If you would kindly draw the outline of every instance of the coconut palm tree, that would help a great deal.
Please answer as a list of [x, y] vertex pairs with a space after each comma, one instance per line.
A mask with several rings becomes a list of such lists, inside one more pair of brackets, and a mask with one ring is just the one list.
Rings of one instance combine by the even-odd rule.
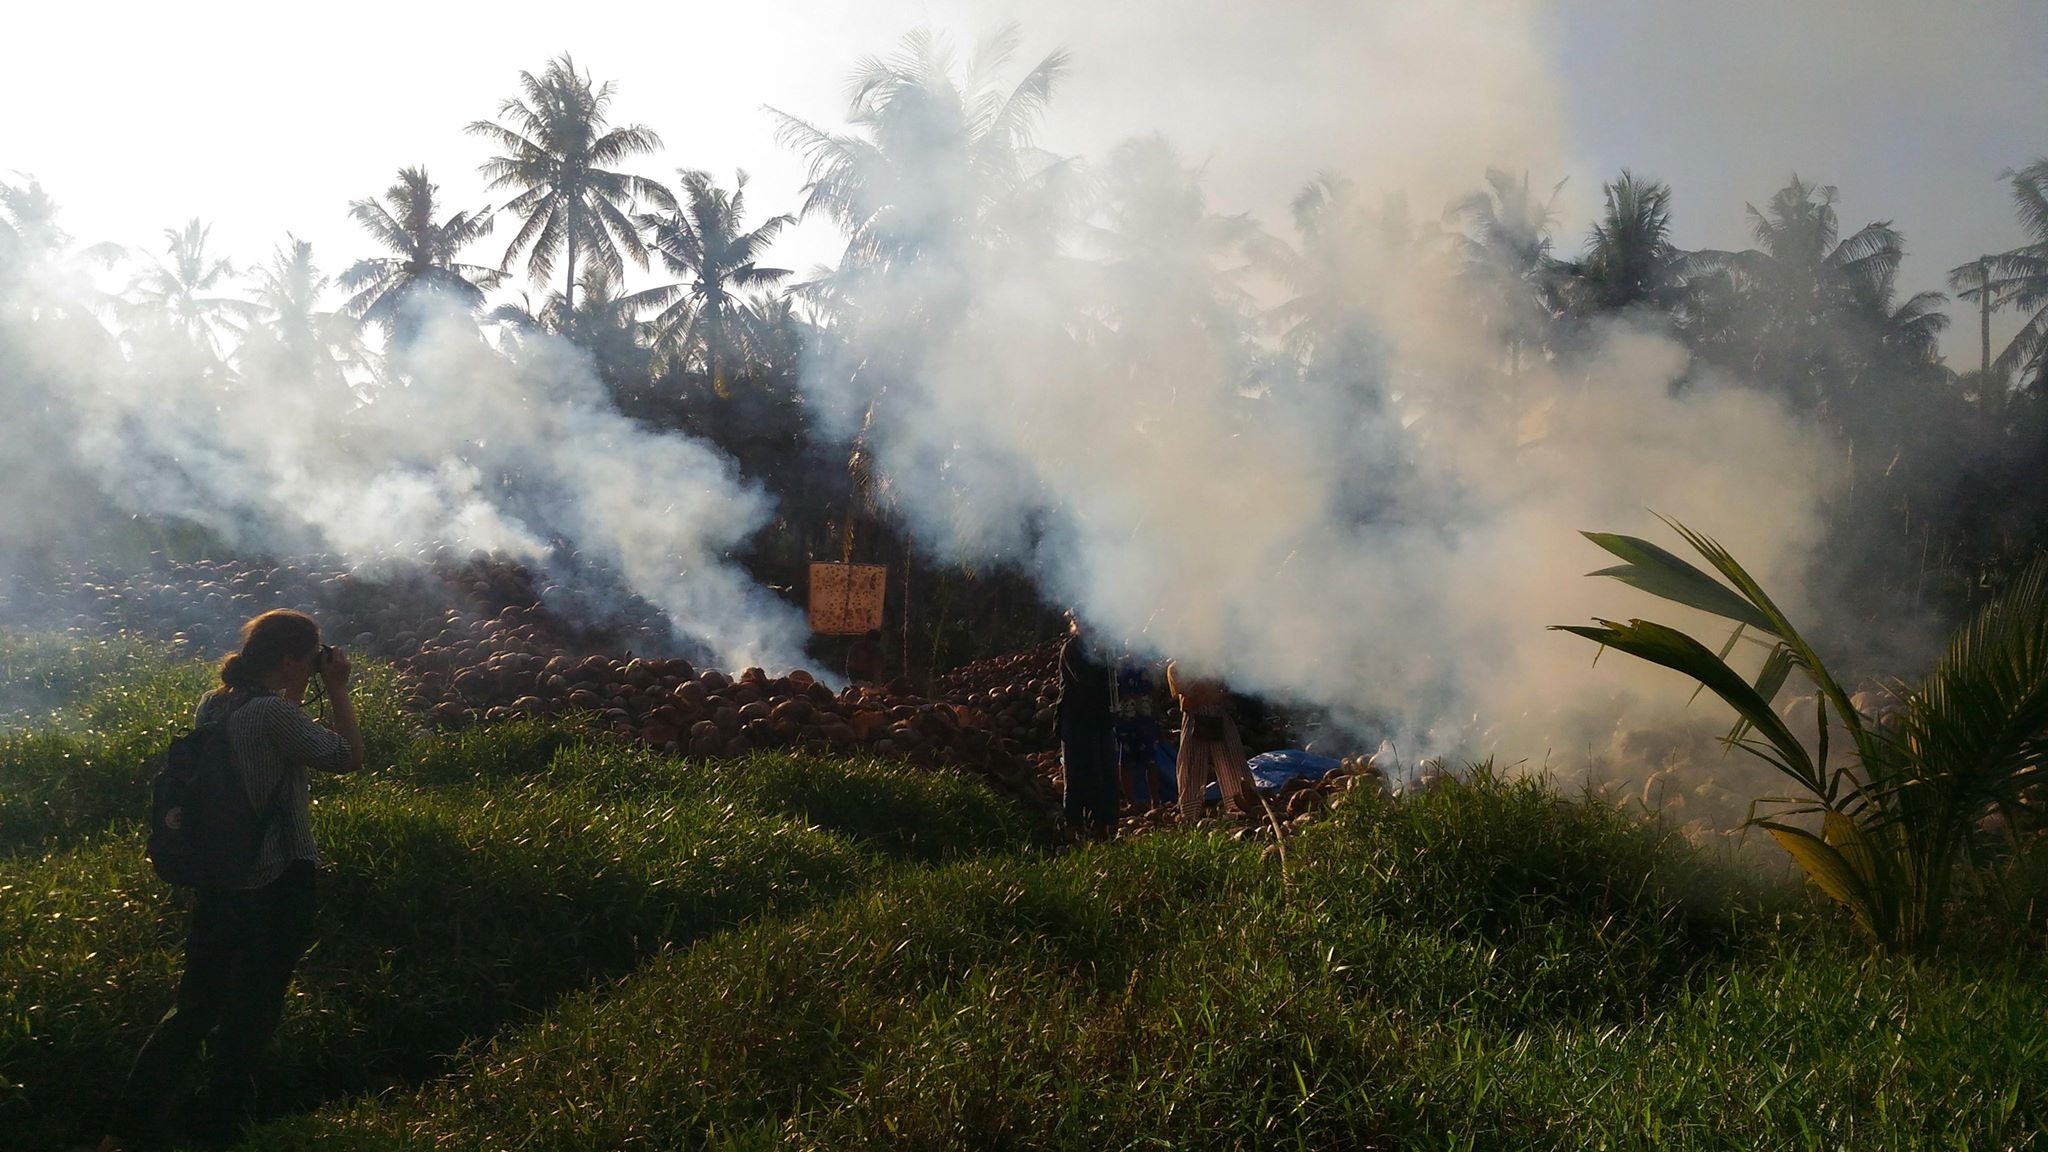
[[256, 320], [243, 326], [238, 358], [245, 376], [269, 379], [310, 379], [327, 385], [345, 384], [349, 369], [369, 364], [359, 326], [345, 313], [321, 308], [322, 300], [330, 281], [314, 262], [311, 243], [290, 236], [274, 251], [270, 261], [255, 271], [251, 288]]
[[244, 300], [218, 293], [235, 277], [232, 261], [212, 254], [206, 249], [211, 227], [194, 218], [182, 228], [165, 229], [168, 261], [158, 260], [134, 279], [119, 310], [124, 320], [142, 327], [157, 327], [180, 336], [205, 353], [218, 356], [225, 336], [238, 330], [237, 323], [253, 316], [254, 306]]
[[837, 224], [848, 240], [837, 268], [793, 290], [825, 316], [834, 330], [831, 371], [844, 373], [853, 403], [843, 415], [861, 428], [849, 463], [859, 504], [890, 480], [867, 467], [866, 429], [888, 423], [884, 401], [892, 381], [912, 380], [935, 337], [950, 331], [976, 306], [977, 267], [997, 258], [1053, 253], [1073, 189], [1072, 166], [1034, 147], [1034, 130], [1068, 61], [1065, 52], [1049, 53], [1008, 89], [995, 84], [1019, 45], [1018, 32], [1008, 27], [982, 42], [961, 71], [946, 43], [926, 31], [912, 32], [893, 56], [862, 60], [850, 80], [849, 130], [834, 132], [779, 111], [778, 141], [804, 155], [810, 175], [802, 215], [824, 214]]
[[1368, 256], [1374, 253], [1407, 253], [1442, 240], [1433, 224], [1418, 225], [1410, 218], [1405, 201], [1396, 196], [1375, 207], [1363, 202], [1353, 181], [1333, 172], [1319, 173], [1292, 199], [1291, 210], [1297, 245], [1263, 233], [1252, 241], [1253, 262], [1292, 294], [1268, 313], [1288, 349], [1312, 372], [1331, 371], [1346, 379], [1358, 380], [1380, 339], [1371, 317], [1370, 296], [1377, 273]]
[[0, 182], [0, 308], [19, 307], [31, 318], [76, 319], [90, 320], [90, 309], [105, 302], [101, 293], [92, 287], [78, 263], [70, 258], [77, 255], [104, 266], [111, 264], [124, 253], [120, 246], [108, 243], [92, 245], [74, 254], [71, 238], [58, 223], [58, 206], [37, 181], [31, 179], [19, 186]]
[[617, 403], [630, 412], [644, 411], [653, 374], [648, 327], [640, 318], [662, 299], [661, 289], [651, 289], [633, 293], [619, 293], [617, 281], [587, 270], [581, 291], [572, 303], [564, 294], [550, 291], [538, 302], [523, 292], [517, 302], [502, 303], [487, 313], [486, 320], [500, 326], [511, 339], [502, 345], [509, 352], [539, 336], [558, 337], [589, 353], [593, 369]]
[[1641, 179], [1625, 168], [1617, 179], [1604, 185], [1604, 213], [1591, 229], [1583, 256], [1569, 268], [1571, 278], [1565, 288], [1571, 311], [1579, 315], [1619, 312], [1639, 307], [1670, 311], [1678, 306], [1683, 287], [1687, 255], [1670, 242], [1672, 189], [1661, 181]]
[[321, 297], [329, 282], [314, 263], [311, 244], [288, 234], [286, 242], [275, 249], [269, 263], [253, 271], [252, 293], [257, 315], [281, 343], [297, 348], [309, 348], [322, 341], [324, 324], [335, 314], [319, 310]]
[[1250, 298], [1235, 282], [1247, 251], [1261, 235], [1247, 214], [1221, 215], [1210, 211], [1198, 170], [1185, 165], [1165, 138], [1155, 135], [1128, 140], [1113, 150], [1101, 175], [1104, 194], [1101, 225], [1089, 231], [1105, 260], [1102, 271], [1114, 297], [1142, 303], [1149, 316], [1131, 314], [1120, 318], [1128, 325], [1151, 321], [1221, 330], [1242, 316]]
[[817, 335], [788, 294], [760, 293], [736, 303], [736, 344], [744, 350], [749, 375], [746, 387], [721, 398], [712, 391], [709, 376], [684, 377], [664, 393], [682, 427], [712, 443], [731, 456], [744, 476], [757, 480], [777, 495], [782, 513], [793, 524], [815, 521], [828, 513], [812, 499], [830, 490], [844, 498], [844, 487], [820, 488], [816, 483], [822, 457], [806, 452], [807, 414], [799, 380], [799, 362]]
[[[1897, 684], [1885, 716], [1870, 716], [1754, 578], [1718, 543], [1673, 521], [1669, 523], [1708, 564], [1707, 570], [1636, 536], [1587, 532], [1586, 537], [1624, 562], [1597, 572], [1663, 599], [1723, 618], [1762, 643], [1768, 654], [1753, 680], [1736, 672], [1714, 651], [1679, 629], [1640, 619], [1555, 627], [1685, 675], [1726, 702], [1738, 715], [1726, 742], [1763, 760], [1806, 793], [1804, 802], [1775, 801], [1793, 812], [1818, 817], [1819, 827], [1777, 819], [1756, 819], [1828, 896], [1845, 906], [1879, 946], [1906, 951], [1938, 945], [1958, 880], [1996, 881], [1987, 868], [2000, 856], [2037, 850], [2016, 829], [2028, 792], [2040, 785], [2048, 732], [2048, 557], [2036, 558], [1997, 601], [1985, 605], [1954, 635], [1939, 662], [1919, 682]], [[1795, 674], [1811, 683], [1818, 705], [1811, 744], [1794, 732], [1773, 705]], [[2005, 817], [2003, 833], [1986, 827], [1991, 815]]]
[[732, 192], [719, 189], [706, 171], [679, 171], [681, 202], [671, 212], [639, 214], [637, 222], [667, 272], [687, 279], [662, 290], [663, 310], [652, 320], [658, 360], [683, 363], [696, 358], [718, 397], [729, 397], [727, 374], [744, 345], [746, 305], [740, 293], [775, 286], [791, 275], [788, 269], [761, 266], [759, 261], [775, 237], [795, 219], [785, 214], [772, 217], [750, 231], [744, 231], [746, 173], [738, 172]]
[[1943, 309], [1948, 295], [1937, 291], [1923, 291], [1895, 304], [1895, 269], [1887, 269], [1851, 285], [1847, 310], [1865, 328], [1877, 356], [1901, 365], [1934, 365], [1940, 360], [1939, 337], [1951, 320]]
[[1559, 295], [1566, 267], [1551, 256], [1553, 226], [1561, 180], [1542, 201], [1534, 196], [1526, 172], [1518, 179], [1503, 170], [1488, 168], [1485, 187], [1455, 202], [1449, 214], [1470, 229], [1464, 239], [1469, 273], [1480, 286], [1483, 319], [1505, 343], [1507, 372], [1516, 375], [1527, 351], [1542, 342], [1549, 320], [1559, 312]]
[[2039, 389], [2048, 383], [2048, 157], [2043, 157], [2020, 169], [2007, 171], [2002, 176], [2011, 182], [2017, 215], [2030, 240], [2021, 247], [1958, 267], [1950, 273], [1950, 282], [1961, 298], [1981, 304], [1988, 292], [1992, 309], [2010, 305], [2031, 314], [1990, 366], [1994, 375]]
[[794, 380], [800, 367], [801, 358], [817, 334], [816, 326], [798, 310], [795, 298], [786, 293], [761, 293], [747, 299], [741, 318], [746, 332], [745, 343], [752, 361], [768, 377], [783, 380]]
[[[887, 269], [939, 258], [952, 259], [976, 246], [1043, 236], [1045, 197], [1066, 167], [1032, 145], [1036, 125], [1069, 61], [1064, 51], [1047, 54], [1007, 93], [992, 88], [993, 75], [1012, 58], [1020, 40], [1015, 28], [1006, 28], [981, 44], [958, 80], [949, 47], [926, 30], [910, 33], [895, 56], [863, 60], [851, 80], [850, 133], [833, 133], [779, 111], [778, 140], [805, 155], [811, 175], [802, 214], [823, 213], [839, 224], [849, 239], [841, 270]], [[951, 290], [942, 282], [932, 282], [935, 296]]]
[[[563, 297], [573, 303], [576, 285], [617, 279], [627, 256], [645, 268], [647, 252], [629, 215], [637, 199], [671, 208], [674, 198], [656, 181], [613, 170], [613, 164], [660, 148], [660, 137], [650, 128], [637, 124], [608, 129], [607, 112], [615, 90], [610, 82], [598, 86], [565, 55], [550, 61], [541, 76], [520, 72], [522, 95], [502, 102], [497, 121], [475, 121], [466, 129], [505, 150], [480, 166], [490, 189], [517, 190], [505, 207], [522, 220], [500, 266], [507, 270], [522, 250], [528, 253], [527, 270], [534, 283], [544, 283], [552, 276], [558, 254], [565, 256]], [[579, 260], [595, 275], [579, 275]]]
[[1840, 236], [1839, 218], [1834, 206], [1839, 194], [1835, 187], [1810, 185], [1795, 176], [1761, 209], [1748, 205], [1756, 248], [1738, 253], [1712, 253], [1715, 258], [1745, 274], [1780, 307], [1793, 307], [1795, 323], [1844, 304], [1860, 283], [1867, 283], [1894, 271], [1904, 256], [1903, 238], [1886, 220], [1871, 223], [1846, 238]]
[[339, 277], [340, 286], [353, 292], [344, 309], [359, 320], [383, 327], [394, 339], [407, 340], [417, 334], [423, 303], [430, 299], [443, 299], [472, 312], [482, 306], [485, 291], [497, 286], [504, 275], [495, 269], [457, 262], [464, 247], [491, 232], [493, 219], [490, 211], [456, 212], [438, 221], [437, 188], [423, 167], [404, 168], [382, 198], [353, 201], [349, 214], [392, 256], [368, 258], [357, 262]]
[[56, 223], [57, 205], [37, 181], [31, 180], [23, 186], [0, 183], [0, 286], [10, 286], [28, 279], [31, 269], [51, 262], [69, 247], [69, 238]]
[[[1946, 458], [1948, 441], [1930, 433], [1964, 416], [1961, 393], [1952, 386], [1953, 375], [1942, 363], [1938, 338], [1949, 324], [1944, 293], [1921, 291], [1901, 302], [1896, 299], [1896, 267], [1880, 266], [1850, 281], [1839, 309], [1813, 338], [1828, 346], [1832, 361], [1831, 386], [1857, 402], [1832, 405], [1829, 413], [1856, 449], [1850, 461], [1851, 492], [1859, 485], [1902, 510], [1918, 505], [1920, 497], [1953, 462]], [[1887, 522], [1866, 524], [1876, 548], [1896, 548], [1896, 525]], [[1839, 524], [1832, 544], [1842, 544], [1853, 526]], [[1873, 565], [1858, 565], [1866, 581], [1884, 557], [1873, 557]]]
[[1191, 386], [1199, 379], [1241, 381], [1260, 378], [1256, 368], [1262, 350], [1254, 339], [1258, 316], [1241, 281], [1261, 232], [1246, 214], [1221, 215], [1210, 208], [1197, 168], [1187, 165], [1162, 137], [1154, 135], [1129, 140], [1114, 149], [1094, 181], [1101, 193], [1094, 224], [1084, 232], [1098, 258], [1093, 271], [1100, 285], [1086, 338], [1097, 350], [1157, 379], [1177, 379]]
[[1695, 254], [1692, 262], [1702, 294], [1699, 317], [1729, 331], [1700, 333], [1702, 341], [1735, 353], [1739, 370], [1777, 386], [1796, 401], [1825, 408], [1839, 401], [1835, 393], [1860, 377], [1871, 355], [1870, 340], [1911, 345], [1918, 339], [1909, 332], [1887, 333], [1882, 328], [1891, 321], [1924, 328], [1931, 299], [1916, 297], [1899, 317], [1877, 315], [1890, 310], [1891, 285], [1904, 253], [1903, 236], [1886, 221], [1872, 222], [1847, 237], [1841, 236], [1834, 187], [1809, 184], [1796, 176], [1761, 209], [1748, 205], [1757, 247], [1738, 252], [1708, 250]]

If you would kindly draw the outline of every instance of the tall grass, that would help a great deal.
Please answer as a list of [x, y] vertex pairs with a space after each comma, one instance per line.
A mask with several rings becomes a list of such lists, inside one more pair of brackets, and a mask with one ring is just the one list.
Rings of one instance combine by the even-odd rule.
[[[315, 823], [329, 865], [322, 876], [321, 941], [305, 961], [269, 1081], [276, 1106], [305, 1108], [327, 1098], [415, 1081], [445, 1068], [450, 1055], [543, 1008], [562, 993], [620, 976], [645, 957], [761, 914], [827, 899], [870, 883], [894, 862], [1025, 847], [1032, 832], [1007, 804], [973, 780], [871, 763], [831, 771], [770, 755], [714, 766], [688, 765], [591, 736], [573, 725], [526, 722], [444, 737], [415, 733], [395, 708], [396, 689], [373, 675], [364, 711], [373, 751], [368, 772], [317, 783]], [[103, 687], [73, 705], [61, 730], [33, 732], [0, 760], [0, 788], [41, 800], [0, 874], [0, 1128], [40, 1146], [86, 1138], [142, 1037], [171, 999], [186, 902], [149, 873], [132, 813], [147, 805], [146, 780], [120, 757], [184, 723], [188, 670]], [[92, 755], [21, 757], [11, 751], [66, 746]]]
[[128, 635], [90, 636], [74, 633], [0, 633], [0, 730], [37, 726], [96, 687], [143, 673], [158, 672], [182, 663], [176, 649]]
[[1743, 917], [1658, 836], [1530, 785], [1482, 779], [1405, 804], [1358, 804], [1298, 843], [1291, 881], [1256, 847], [1201, 834], [1152, 837], [1045, 860], [996, 857], [889, 877], [881, 887], [787, 919], [768, 918], [652, 961], [620, 984], [569, 999], [537, 1023], [476, 1052], [455, 1077], [410, 1096], [365, 1101], [270, 1126], [251, 1143], [262, 1149], [705, 1148], [1490, 1148], [2011, 1147], [2030, 1139], [2048, 1115], [2048, 1088], [2033, 1073], [2048, 1050], [2039, 962], [2002, 961], [1971, 969], [1855, 957], [1826, 927], [1788, 931]]
[[[326, 855], [320, 942], [305, 962], [265, 1081], [273, 1120], [247, 1142], [263, 1149], [1462, 1147], [1496, 1148], [2021, 1147], [2048, 1123], [2048, 973], [2038, 955], [1919, 959], [1865, 955], [1804, 895], [1763, 895], [1694, 857], [1658, 827], [1487, 772], [1395, 802], [1358, 792], [1292, 843], [1286, 868], [1260, 844], [1202, 832], [1164, 834], [1053, 855], [1031, 823], [973, 779], [890, 764], [771, 755], [700, 765], [632, 749], [572, 722], [531, 720], [438, 735], [412, 730], [391, 689], [373, 709], [371, 769], [317, 785], [316, 826]], [[181, 901], [148, 875], [129, 817], [142, 793], [103, 750], [146, 746], [190, 705], [149, 674], [82, 687], [45, 739], [93, 732], [92, 787], [0, 859], [0, 1131], [8, 1148], [88, 1141], [177, 973]], [[0, 760], [0, 791], [24, 779], [57, 798], [62, 765]]]

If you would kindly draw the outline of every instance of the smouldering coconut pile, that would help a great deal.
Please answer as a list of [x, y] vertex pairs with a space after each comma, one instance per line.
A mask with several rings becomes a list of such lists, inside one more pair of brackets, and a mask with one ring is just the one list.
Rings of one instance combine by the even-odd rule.
[[[90, 634], [129, 632], [211, 654], [230, 649], [241, 621], [270, 608], [291, 607], [314, 613], [334, 641], [390, 662], [406, 677], [409, 706], [443, 727], [495, 722], [519, 716], [586, 714], [603, 729], [673, 755], [709, 759], [769, 748], [871, 754], [927, 767], [969, 770], [1034, 812], [1056, 813], [1062, 778], [1052, 718], [1057, 692], [1057, 641], [967, 664], [936, 677], [924, 693], [903, 680], [833, 689], [812, 672], [702, 669], [680, 656], [669, 625], [653, 607], [629, 597], [610, 600], [600, 623], [570, 618], [548, 606], [567, 595], [515, 562], [478, 556], [461, 562], [438, 558], [400, 576], [372, 579], [333, 563], [236, 560], [157, 564], [138, 572], [58, 571], [0, 597], [0, 620], [46, 629], [54, 624]], [[1368, 764], [1347, 762], [1345, 769], [1315, 783], [1295, 782], [1269, 802], [1280, 825], [1314, 817], [1358, 779], [1379, 779]], [[1284, 728], [1275, 722], [1245, 724], [1246, 743], [1254, 752], [1286, 743]], [[1127, 834], [1172, 824], [1178, 813], [1164, 808], [1124, 819]]]
[[666, 623], [650, 606], [626, 600], [599, 625], [570, 620], [547, 606], [556, 591], [514, 562], [476, 557], [462, 562], [437, 561], [405, 577], [373, 580], [330, 565], [240, 561], [159, 564], [135, 573], [59, 572], [0, 601], [0, 620], [93, 633], [125, 631], [214, 653], [231, 649], [239, 623], [272, 607], [311, 611], [334, 641], [392, 662], [407, 677], [410, 705], [442, 725], [454, 726], [526, 715], [591, 714], [603, 728], [674, 754], [713, 758], [772, 748], [861, 751], [931, 767], [947, 766], [972, 771], [1035, 811], [1057, 809], [1056, 780], [1032, 753], [1050, 747], [1054, 649], [1046, 647], [955, 671], [927, 697], [904, 683], [852, 686], [836, 693], [806, 670], [773, 677], [756, 667], [730, 674], [681, 659]]

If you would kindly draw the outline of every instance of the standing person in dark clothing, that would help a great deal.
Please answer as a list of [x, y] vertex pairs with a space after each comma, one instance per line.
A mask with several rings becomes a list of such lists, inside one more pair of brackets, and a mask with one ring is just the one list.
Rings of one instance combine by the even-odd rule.
[[1059, 659], [1060, 691], [1054, 718], [1061, 745], [1065, 780], [1064, 811], [1069, 823], [1097, 838], [1106, 838], [1114, 826], [1118, 807], [1117, 750], [1114, 717], [1115, 693], [1113, 673], [1107, 664], [1090, 651], [1078, 617], [1069, 614], [1069, 635], [1062, 645]]
[[1128, 654], [1117, 664], [1115, 712], [1123, 796], [1139, 809], [1150, 809], [1176, 797], [1174, 775], [1160, 770], [1158, 756], [1163, 731], [1158, 719], [1161, 688], [1153, 663]]
[[[265, 825], [258, 850], [240, 884], [197, 891], [185, 947], [185, 964], [173, 1010], [163, 1018], [137, 1057], [102, 1152], [148, 1146], [166, 1140], [174, 1101], [203, 1044], [210, 1049], [212, 1067], [205, 1092], [188, 1112], [191, 1135], [216, 1141], [231, 1139], [250, 1115], [256, 1068], [280, 1019], [295, 965], [313, 940], [317, 857], [310, 822], [309, 769], [350, 772], [363, 764], [363, 743], [348, 691], [350, 665], [340, 650], [322, 647], [317, 623], [300, 613], [277, 609], [247, 622], [239, 651], [227, 657], [220, 669], [220, 686], [199, 702], [197, 723], [226, 722], [231, 763]], [[332, 730], [315, 722], [299, 706], [308, 684], [317, 675], [324, 684], [333, 712]]]

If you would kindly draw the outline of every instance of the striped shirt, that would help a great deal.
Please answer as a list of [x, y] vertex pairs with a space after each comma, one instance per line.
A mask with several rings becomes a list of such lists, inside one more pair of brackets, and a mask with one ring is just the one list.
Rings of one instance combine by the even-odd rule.
[[316, 723], [298, 705], [272, 693], [254, 697], [234, 708], [240, 697], [218, 689], [200, 700], [195, 723], [204, 724], [225, 718], [234, 765], [240, 773], [260, 822], [276, 807], [248, 880], [237, 888], [260, 888], [276, 880], [294, 860], [319, 860], [311, 829], [309, 769], [336, 770], [347, 762], [352, 748], [343, 737]]

